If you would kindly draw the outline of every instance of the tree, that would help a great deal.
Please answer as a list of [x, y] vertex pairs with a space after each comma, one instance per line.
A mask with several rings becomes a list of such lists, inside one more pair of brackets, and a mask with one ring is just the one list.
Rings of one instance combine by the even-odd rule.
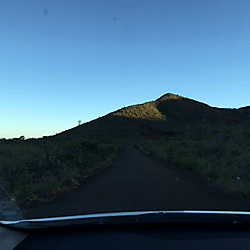
[[79, 120], [78, 123], [78, 125], [81, 125], [81, 120]]
[[25, 136], [23, 135], [19, 137], [19, 140], [25, 140]]

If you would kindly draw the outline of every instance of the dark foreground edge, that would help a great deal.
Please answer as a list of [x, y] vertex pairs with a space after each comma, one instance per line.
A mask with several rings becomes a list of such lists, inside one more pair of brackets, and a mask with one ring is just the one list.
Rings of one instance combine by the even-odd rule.
[[180, 210], [176, 210], [172, 211], [144, 211], [122, 212], [104, 213], [57, 217], [13, 220], [8, 218], [10, 220], [0, 221], [0, 225], [7, 226], [11, 228], [22, 229], [26, 230], [33, 229], [46, 229], [60, 227], [89, 225], [103, 225], [126, 224], [156, 223], [208, 223], [239, 224], [250, 224], [250, 212], [240, 211], [212, 211]]

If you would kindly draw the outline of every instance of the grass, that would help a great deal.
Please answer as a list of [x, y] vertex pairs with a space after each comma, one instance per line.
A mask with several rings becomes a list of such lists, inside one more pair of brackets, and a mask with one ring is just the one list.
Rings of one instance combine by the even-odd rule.
[[11, 196], [15, 197], [19, 207], [24, 209], [30, 207], [42, 204], [50, 200], [57, 195], [70, 189], [78, 187], [82, 182], [96, 171], [100, 171], [100, 163], [102, 163], [102, 169], [111, 164], [113, 159], [118, 155], [119, 151], [116, 146], [108, 144], [100, 143], [96, 141], [88, 139], [76, 139], [74, 140], [69, 140], [56, 143], [52, 143], [42, 140], [40, 142], [24, 141], [19, 142], [7, 141], [1, 144], [0, 153], [1, 157], [0, 168], [0, 179], [1, 183], [8, 191]]
[[172, 164], [181, 169], [197, 173], [210, 181], [214, 182], [228, 190], [236, 192], [245, 197], [250, 199], [250, 116], [247, 108], [239, 110], [229, 110], [212, 108], [205, 104], [171, 94], [167, 94], [155, 101], [123, 108], [90, 122], [53, 136], [40, 139], [25, 140], [21, 138], [13, 140], [0, 139], [0, 182], [12, 197], [16, 198], [18, 205], [23, 208], [27, 208], [45, 203], [60, 194], [76, 188], [91, 175], [109, 166], [122, 149], [126, 147], [133, 147], [141, 150], [154, 157]]
[[145, 140], [138, 148], [154, 157], [172, 164], [181, 169], [194, 172], [202, 176], [208, 180], [216, 183], [229, 191], [233, 191], [247, 198], [250, 198], [250, 146], [248, 142], [248, 138], [245, 138], [245, 132], [243, 128], [239, 126], [232, 127], [224, 124], [218, 127], [208, 125], [207, 127], [201, 135], [189, 133], [184, 134], [180, 137], [176, 138], [157, 140], [153, 141], [149, 140]]

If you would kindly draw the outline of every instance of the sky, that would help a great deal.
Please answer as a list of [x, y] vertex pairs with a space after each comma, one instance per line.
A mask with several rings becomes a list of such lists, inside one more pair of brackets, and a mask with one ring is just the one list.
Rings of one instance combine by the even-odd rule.
[[52, 135], [77, 126], [80, 119], [83, 124], [123, 107], [154, 100], [167, 93], [173, 93], [202, 102], [214, 107], [237, 108], [250, 105], [250, 0], [244, 0], [98, 0], [9, 0], [1, 2], [0, 15], [0, 84], [1, 92], [0, 105], [0, 138], [11, 138], [23, 135], [27, 138], [37, 138], [46, 135]]

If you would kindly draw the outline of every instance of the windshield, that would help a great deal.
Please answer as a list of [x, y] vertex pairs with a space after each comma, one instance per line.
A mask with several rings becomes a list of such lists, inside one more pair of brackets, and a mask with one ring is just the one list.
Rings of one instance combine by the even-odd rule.
[[9, 0], [1, 3], [0, 16], [1, 49], [0, 66], [1, 96], [0, 151], [0, 221], [114, 213], [121, 213], [125, 216], [131, 212], [164, 211], [217, 211], [250, 212], [250, 108], [249, 104], [250, 62], [250, 0], [212, 0], [208, 1], [184, 0], [77, 0], [29, 1]]

